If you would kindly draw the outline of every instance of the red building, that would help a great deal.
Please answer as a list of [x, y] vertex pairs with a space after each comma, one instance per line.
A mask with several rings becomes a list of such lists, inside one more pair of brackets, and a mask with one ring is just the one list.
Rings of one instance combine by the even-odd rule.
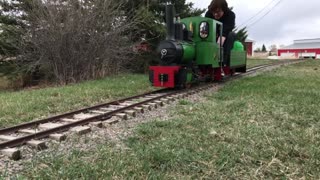
[[256, 41], [254, 41], [250, 39], [246, 39], [245, 44], [246, 42], [246, 48], [248, 57], [249, 56], [253, 56], [253, 46], [255, 42]]
[[314, 58], [320, 59], [320, 38], [316, 38], [318, 39], [308, 39], [294, 40], [294, 44], [287, 46], [283, 48], [278, 49], [278, 56], [292, 58]]

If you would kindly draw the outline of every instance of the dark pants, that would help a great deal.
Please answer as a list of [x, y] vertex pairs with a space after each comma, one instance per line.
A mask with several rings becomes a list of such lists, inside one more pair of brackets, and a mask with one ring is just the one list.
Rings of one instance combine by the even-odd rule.
[[226, 38], [226, 39], [223, 46], [223, 65], [228, 66], [230, 66], [231, 51], [233, 48], [234, 43], [236, 39], [236, 34], [234, 32], [230, 32]]

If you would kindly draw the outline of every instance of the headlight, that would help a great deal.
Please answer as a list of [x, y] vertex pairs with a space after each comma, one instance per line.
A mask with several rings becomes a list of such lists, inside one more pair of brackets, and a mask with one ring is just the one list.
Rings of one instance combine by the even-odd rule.
[[207, 38], [209, 35], [209, 23], [207, 22], [201, 22], [200, 27], [200, 37], [203, 39]]

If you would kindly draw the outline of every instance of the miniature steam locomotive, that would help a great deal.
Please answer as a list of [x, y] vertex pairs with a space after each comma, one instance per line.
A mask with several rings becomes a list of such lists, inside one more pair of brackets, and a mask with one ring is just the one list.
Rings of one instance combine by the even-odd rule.
[[[222, 36], [222, 23], [209, 18], [199, 17], [192, 17], [181, 19], [175, 17], [174, 9], [174, 5], [166, 5], [167, 38], [159, 44], [157, 52], [160, 58], [160, 65], [156, 66], [150, 66], [149, 71], [149, 79], [153, 86], [157, 87], [178, 88], [184, 88], [201, 81], [218, 81], [222, 80], [223, 76], [229, 76], [237, 72], [246, 72], [246, 68], [247, 54], [241, 42], [232, 40], [232, 47], [230, 52], [225, 54], [223, 53], [223, 49], [217, 42], [217, 37]], [[225, 43], [230, 43], [230, 39]], [[216, 32], [218, 28], [220, 32]]]

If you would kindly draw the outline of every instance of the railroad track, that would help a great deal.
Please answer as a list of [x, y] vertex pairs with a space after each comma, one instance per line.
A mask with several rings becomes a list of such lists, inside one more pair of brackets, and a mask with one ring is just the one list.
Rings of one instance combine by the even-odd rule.
[[[90, 132], [92, 126], [101, 127], [107, 127], [121, 120], [127, 120], [129, 116], [135, 117], [137, 113], [142, 113], [146, 110], [150, 110], [171, 102], [177, 99], [182, 98], [211, 88], [217, 83], [213, 83], [209, 84], [203, 85], [194, 88], [176, 91], [163, 89], [152, 92], [115, 101], [86, 108], [60, 115], [44, 119], [22, 124], [16, 126], [0, 129], [0, 150], [2, 154], [14, 160], [19, 160], [21, 157], [21, 153], [18, 147], [23, 145], [27, 145], [40, 150], [47, 148], [46, 142], [49, 138], [58, 141], [62, 141], [66, 139], [66, 133], [64, 132], [70, 131], [81, 135]], [[230, 78], [226, 79], [226, 80], [240, 77], [251, 74], [259, 70], [274, 66], [284, 65], [290, 63], [300, 62], [298, 61], [290, 61], [281, 63], [261, 65], [248, 69], [246, 74], [236, 74]]]

